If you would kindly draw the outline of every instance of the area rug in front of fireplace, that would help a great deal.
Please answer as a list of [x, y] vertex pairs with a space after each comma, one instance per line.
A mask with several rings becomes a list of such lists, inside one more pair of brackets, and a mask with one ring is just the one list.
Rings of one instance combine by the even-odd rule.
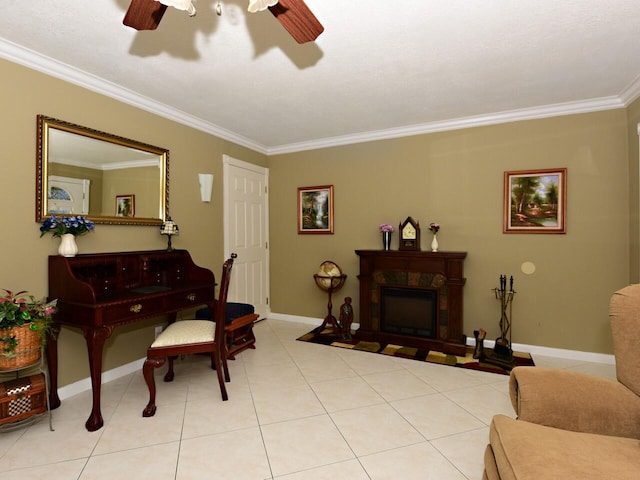
[[[454, 355], [436, 351], [383, 343], [361, 341], [356, 339], [346, 340], [341, 338], [333, 332], [333, 328], [326, 328], [319, 332], [319, 326], [296, 340], [336, 347], [387, 355], [427, 362], [489, 372], [498, 374], [509, 375], [509, 370], [496, 365], [479, 361], [473, 358], [474, 347], [468, 347], [465, 356]], [[515, 366], [535, 366], [534, 361], [529, 353], [513, 351]], [[487, 353], [491, 353], [491, 349], [487, 349]]]

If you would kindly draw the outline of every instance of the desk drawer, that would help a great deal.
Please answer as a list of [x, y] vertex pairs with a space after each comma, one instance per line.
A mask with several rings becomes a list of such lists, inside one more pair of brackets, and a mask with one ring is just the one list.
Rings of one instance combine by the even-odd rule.
[[180, 292], [169, 295], [166, 299], [166, 308], [170, 310], [182, 308], [188, 308], [192, 306], [198, 306], [203, 305], [206, 301], [211, 299], [211, 289], [204, 287], [202, 288], [196, 288], [188, 290], [184, 290]]
[[119, 322], [122, 320], [140, 317], [140, 318], [164, 313], [164, 307], [162, 298], [156, 298], [154, 299], [138, 299], [112, 305], [105, 307], [103, 311], [103, 318], [108, 322]]

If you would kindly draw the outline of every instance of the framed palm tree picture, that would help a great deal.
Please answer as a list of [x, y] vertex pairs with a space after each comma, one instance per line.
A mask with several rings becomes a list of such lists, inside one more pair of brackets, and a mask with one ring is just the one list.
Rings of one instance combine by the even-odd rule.
[[516, 171], [508, 171], [504, 173], [503, 226], [503, 233], [535, 233], [562, 234], [566, 233], [566, 199], [567, 169], [563, 168], [551, 169]]

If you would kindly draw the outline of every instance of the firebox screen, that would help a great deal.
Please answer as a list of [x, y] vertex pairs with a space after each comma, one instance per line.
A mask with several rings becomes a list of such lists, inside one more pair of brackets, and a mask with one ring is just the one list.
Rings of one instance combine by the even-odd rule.
[[386, 332], [435, 338], [436, 334], [437, 306], [437, 290], [390, 287], [383, 287], [381, 293], [380, 317], [381, 325], [381, 330]]

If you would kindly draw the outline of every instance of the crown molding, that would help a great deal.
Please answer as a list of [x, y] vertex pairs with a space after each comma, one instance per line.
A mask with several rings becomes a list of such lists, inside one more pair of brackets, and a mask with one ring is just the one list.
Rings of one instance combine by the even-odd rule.
[[266, 155], [276, 155], [381, 140], [505, 123], [606, 110], [624, 108], [640, 96], [640, 77], [637, 78], [618, 95], [583, 101], [572, 102], [480, 115], [374, 131], [359, 134], [339, 136], [272, 147], [267, 147], [248, 138], [164, 104], [91, 74], [0, 38], [0, 57], [115, 99], [149, 112], [177, 122]]
[[264, 154], [268, 153], [266, 147], [245, 137], [191, 115], [99, 77], [21, 46], [0, 38], [0, 57], [5, 59], [109, 97], [176, 122], [185, 125]]
[[113, 163], [103, 163], [98, 165], [91, 163], [76, 161], [65, 159], [61, 160], [49, 159], [49, 163], [53, 163], [77, 167], [106, 171], [135, 168], [152, 167], [160, 168], [161, 164], [159, 160], [154, 159], [125, 161]]
[[629, 106], [635, 100], [640, 97], [640, 76], [639, 76], [631, 82], [620, 94], [619, 96], [621, 100], [625, 106]]
[[325, 148], [381, 140], [446, 131], [536, 119], [614, 109], [626, 107], [619, 97], [614, 96], [590, 100], [564, 103], [532, 108], [507, 111], [484, 115], [474, 116], [389, 129], [368, 132], [361, 134], [340, 136], [282, 146], [268, 149], [268, 155], [290, 153], [321, 148]]

